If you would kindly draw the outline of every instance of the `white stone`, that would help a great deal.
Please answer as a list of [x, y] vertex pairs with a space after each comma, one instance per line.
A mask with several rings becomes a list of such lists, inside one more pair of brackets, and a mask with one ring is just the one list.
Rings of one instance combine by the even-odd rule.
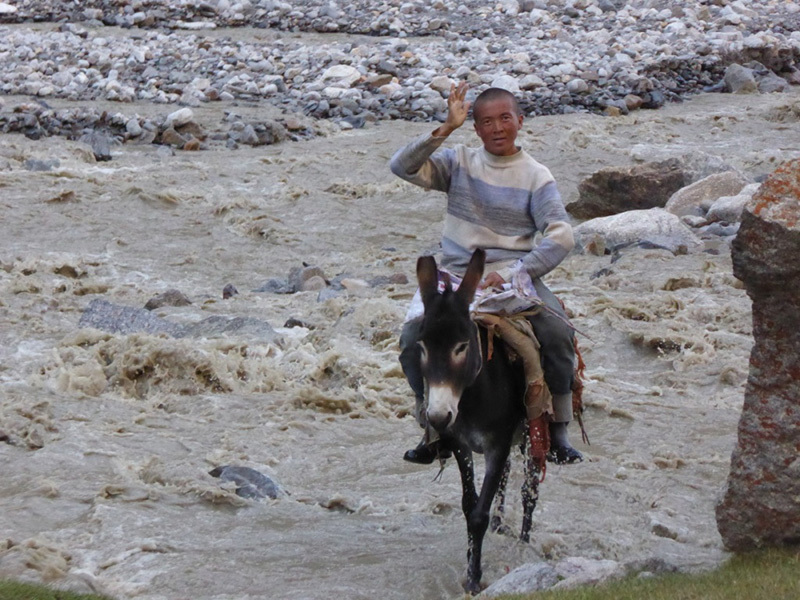
[[567, 88], [569, 92], [578, 94], [587, 92], [589, 90], [589, 86], [585, 80], [578, 78], [570, 80], [567, 84]]
[[202, 30], [215, 29], [217, 25], [213, 22], [186, 22], [180, 20], [176, 22], [176, 27], [180, 29], [191, 30]]
[[749, 181], [738, 172], [731, 170], [713, 174], [692, 183], [673, 193], [663, 208], [668, 211], [681, 217], [687, 215], [696, 215], [707, 212], [713, 202], [723, 196], [739, 194]]
[[402, 92], [403, 86], [396, 82], [391, 82], [378, 88], [379, 92], [380, 92], [386, 96], [393, 96], [395, 93]]
[[486, 44], [480, 39], [474, 38], [466, 44], [470, 51], [475, 52], [486, 52], [487, 50]]
[[519, 0], [499, 0], [498, 4], [502, 11], [508, 15], [513, 16], [517, 16], [519, 13]]
[[190, 85], [195, 89], [199, 91], [204, 91], [211, 86], [211, 80], [207, 78], [195, 78]]
[[0, 2], [0, 14], [9, 14], [16, 13], [18, 9], [16, 7], [6, 3], [2, 2]]
[[179, 127], [192, 121], [194, 116], [193, 111], [189, 108], [182, 108], [168, 115], [165, 121], [165, 127]]
[[137, 137], [142, 134], [143, 130], [139, 123], [138, 118], [134, 117], [127, 121], [126, 126], [126, 130], [128, 134], [132, 137]]
[[744, 47], [751, 49], [758, 49], [763, 48], [767, 45], [766, 40], [762, 37], [758, 35], [751, 35], [746, 37], [743, 42]]
[[519, 83], [515, 77], [505, 74], [496, 77], [491, 81], [491, 86], [504, 89], [514, 94], [518, 94], [521, 92]]
[[760, 187], [761, 184], [756, 183], [745, 186], [740, 193], [734, 196], [724, 196], [719, 198], [713, 203], [706, 216], [706, 220], [710, 223], [720, 221], [730, 223], [735, 223], [740, 222], [743, 209], [753, 197]]
[[322, 92], [325, 96], [331, 99], [338, 99], [343, 97], [347, 91], [347, 88], [337, 87], [333, 86], [323, 88]]
[[531, 10], [529, 19], [533, 25], [538, 25], [552, 20], [548, 12], [541, 9], [536, 8]]
[[449, 77], [445, 76], [435, 76], [429, 84], [430, 88], [438, 92], [443, 92], [451, 90], [451, 85], [454, 83]]
[[528, 90], [544, 86], [545, 82], [538, 75], [534, 74], [530, 74], [523, 77], [519, 82], [519, 87], [524, 90]]
[[323, 73], [320, 79], [324, 82], [335, 81], [339, 84], [337, 87], [351, 87], [357, 83], [362, 77], [361, 73], [356, 68], [349, 65], [339, 64], [330, 67]]

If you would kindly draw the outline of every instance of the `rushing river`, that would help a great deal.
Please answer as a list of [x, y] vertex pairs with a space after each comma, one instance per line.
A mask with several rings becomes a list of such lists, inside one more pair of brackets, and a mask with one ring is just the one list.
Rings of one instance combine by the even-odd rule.
[[[416, 256], [437, 248], [443, 199], [399, 182], [388, 172], [387, 161], [395, 149], [430, 124], [382, 123], [317, 139], [262, 148], [173, 153], [152, 145], [119, 145], [110, 163], [95, 163], [84, 145], [57, 139], [33, 142], [17, 135], [0, 137], [0, 426], [3, 481], [0, 487], [0, 577], [47, 581], [79, 590], [95, 589], [121, 599], [246, 598], [429, 600], [460, 597], [466, 562], [466, 540], [457, 467], [450, 463], [435, 483], [436, 468], [403, 463], [401, 454], [418, 440], [419, 430], [409, 412], [413, 402], [397, 362], [396, 338], [410, 297]], [[631, 250], [612, 265], [608, 257], [573, 255], [546, 279], [574, 314], [588, 370], [586, 422], [592, 446], [578, 445], [588, 459], [579, 465], [550, 468], [541, 490], [530, 545], [495, 533], [486, 536], [484, 582], [491, 583], [521, 564], [573, 556], [610, 559], [652, 570], [707, 568], [725, 558], [712, 510], [727, 475], [752, 344], [749, 299], [732, 275], [727, 242], [710, 240], [706, 252], [676, 257], [661, 250]], [[680, 106], [614, 119], [576, 115], [529, 120], [520, 139], [527, 149], [553, 170], [566, 200], [575, 196], [578, 181], [603, 165], [628, 164], [634, 144], [640, 155], [701, 150], [721, 157], [750, 175], [765, 173], [790, 152], [784, 133], [797, 94], [767, 97], [704, 96]], [[192, 305], [157, 309], [155, 314], [182, 324], [215, 315], [257, 318], [275, 326], [281, 342], [267, 345], [249, 335], [182, 339], [143, 334], [118, 335], [77, 327], [82, 313], [93, 298], [136, 307], [171, 287], [185, 293]], [[251, 291], [305, 263], [321, 267], [328, 278], [347, 274], [347, 291], [320, 301], [316, 292], [282, 295]], [[275, 500], [244, 500], [208, 471], [225, 463], [251, 467], [274, 478], [287, 493]], [[196, 110], [200, 123], [212, 129], [224, 110], [217, 105]], [[28, 159], [59, 161], [50, 172], [26, 171]], [[521, 518], [518, 494], [512, 490], [508, 517], [515, 530]], [[366, 285], [374, 277], [402, 274], [409, 282]], [[223, 301], [222, 288], [232, 283], [240, 293]], [[254, 115], [257, 107], [222, 107]], [[157, 109], [127, 104], [125, 112]], [[454, 138], [474, 142], [466, 129]], [[306, 326], [282, 327], [291, 318]], [[612, 273], [592, 278], [603, 267]]]

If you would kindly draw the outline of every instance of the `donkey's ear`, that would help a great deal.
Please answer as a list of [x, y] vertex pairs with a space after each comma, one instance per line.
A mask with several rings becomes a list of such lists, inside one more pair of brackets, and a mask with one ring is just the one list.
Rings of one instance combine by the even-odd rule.
[[417, 277], [423, 304], [426, 308], [429, 302], [438, 292], [438, 269], [435, 260], [432, 256], [420, 256], [417, 262]]
[[478, 286], [482, 278], [485, 262], [486, 255], [484, 250], [479, 248], [475, 250], [471, 258], [465, 273], [463, 280], [456, 293], [467, 304], [471, 304]]

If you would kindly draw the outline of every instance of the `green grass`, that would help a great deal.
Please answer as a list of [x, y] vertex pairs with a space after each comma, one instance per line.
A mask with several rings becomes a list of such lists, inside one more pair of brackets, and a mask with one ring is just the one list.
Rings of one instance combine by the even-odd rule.
[[30, 584], [6, 580], [0, 580], [0, 600], [111, 600], [107, 597], [94, 595], [81, 594], [56, 590], [43, 585]]
[[502, 600], [800, 600], [800, 549], [789, 550], [771, 550], [735, 556], [717, 570], [699, 574], [670, 574], [644, 578], [633, 577], [597, 586], [555, 591], [547, 591], [526, 595], [503, 595]]
[[[548, 591], [525, 595], [504, 595], [501, 600], [800, 600], [800, 550], [768, 550], [762, 552], [739, 555], [734, 557], [717, 570], [697, 575], [683, 574], [671, 574], [645, 578], [629, 578], [594, 587], [585, 587], [568, 590]], [[111, 600], [103, 596], [79, 594], [54, 590], [45, 586], [9, 581], [0, 581], [0, 600]]]

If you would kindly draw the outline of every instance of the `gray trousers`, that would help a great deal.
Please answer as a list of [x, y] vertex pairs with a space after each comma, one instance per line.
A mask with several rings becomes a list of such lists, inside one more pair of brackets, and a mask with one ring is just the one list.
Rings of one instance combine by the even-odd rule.
[[[534, 282], [535, 289], [547, 307], [562, 317], [555, 316], [550, 310], [542, 310], [538, 314], [527, 317], [541, 346], [542, 364], [545, 380], [552, 395], [556, 422], [570, 422], [572, 415], [571, 398], [575, 364], [575, 358], [573, 341], [574, 331], [567, 323], [568, 319], [556, 297], [541, 280], [537, 278]], [[420, 365], [420, 349], [418, 343], [422, 317], [404, 323], [399, 342], [401, 351], [399, 359], [404, 373], [416, 398], [415, 416], [422, 427], [426, 427], [425, 408], [425, 387]]]

